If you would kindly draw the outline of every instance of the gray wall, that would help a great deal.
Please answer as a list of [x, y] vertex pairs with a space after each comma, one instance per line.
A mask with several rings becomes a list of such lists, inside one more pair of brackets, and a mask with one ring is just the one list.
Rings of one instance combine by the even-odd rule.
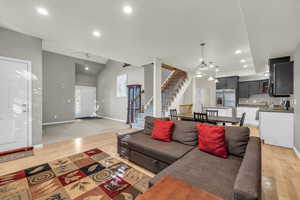
[[105, 65], [97, 63], [79, 59], [54, 53], [53, 52], [43, 51], [43, 77], [44, 75], [43, 84], [43, 123], [59, 122], [73, 120], [75, 119], [75, 106], [74, 102], [75, 94], [75, 84], [83, 85], [88, 86], [97, 86], [97, 80], [96, 76], [99, 74], [91, 75], [93, 74], [85, 74], [84, 69], [81, 74], [79, 70], [76, 74], [76, 65], [80, 64], [88, 66], [90, 69], [88, 73], [94, 72], [97, 73], [103, 69]]
[[43, 99], [43, 123], [56, 122], [74, 120], [74, 107], [75, 79], [75, 62], [73, 58], [50, 52], [43, 51], [43, 88], [44, 92]]
[[107, 117], [114, 119], [122, 120], [126, 121], [127, 109], [127, 97], [116, 97], [116, 82], [117, 76], [123, 74], [127, 74], [128, 84], [139, 84], [144, 85], [144, 67], [136, 67], [132, 66], [123, 68], [123, 63], [111, 60], [109, 60], [104, 68], [98, 76], [97, 91], [97, 100], [100, 105], [100, 109], [98, 113], [99, 115]]
[[296, 123], [300, 121], [300, 44], [299, 44], [294, 55], [294, 79], [295, 83], [294, 94], [295, 92], [294, 97], [296, 101], [295, 108], [295, 120], [294, 141], [294, 145], [296, 149], [300, 152], [300, 123]]
[[32, 81], [32, 107], [33, 113], [32, 130], [33, 144], [40, 144], [42, 140], [42, 40], [34, 37], [29, 36], [9, 30], [0, 27], [0, 56], [15, 58], [25, 60], [32, 61], [32, 74], [37, 78]]
[[91, 75], [82, 73], [78, 73], [77, 71], [76, 76], [76, 85], [85, 86], [96, 87], [97, 85], [97, 75]]

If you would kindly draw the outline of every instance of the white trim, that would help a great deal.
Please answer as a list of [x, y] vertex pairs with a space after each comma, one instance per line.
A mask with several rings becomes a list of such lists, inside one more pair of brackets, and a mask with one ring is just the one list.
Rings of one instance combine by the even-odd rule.
[[43, 148], [44, 145], [42, 144], [38, 144], [33, 146], [35, 148], [33, 149], [39, 148]]
[[300, 159], [300, 153], [295, 146], [294, 148], [293, 146], [293, 149], [298, 158]]
[[32, 65], [31, 61], [18, 59], [14, 58], [0, 56], [0, 59], [9, 61], [23, 63], [27, 65], [27, 71], [29, 75], [30, 73], [30, 78], [27, 79], [28, 84], [27, 87], [27, 104], [28, 102], [27, 109], [28, 109], [27, 116], [27, 124], [28, 122], [27, 132], [26, 136], [27, 146], [32, 146], [33, 141], [32, 128], [32, 118], [33, 120], [32, 113], [32, 74]]
[[126, 120], [124, 120], [112, 118], [105, 116], [101, 115], [97, 115], [98, 117], [111, 120], [116, 121], [117, 121], [121, 122], [126, 123]]
[[66, 121], [54, 122], [49, 122], [41, 124], [44, 126], [47, 125], [54, 125], [59, 124], [72, 123], [76, 121], [77, 120], [70, 120]]

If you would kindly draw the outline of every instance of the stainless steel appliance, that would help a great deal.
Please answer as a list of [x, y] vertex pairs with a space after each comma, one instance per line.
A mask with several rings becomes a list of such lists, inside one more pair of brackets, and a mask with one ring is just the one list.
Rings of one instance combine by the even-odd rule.
[[221, 90], [216, 90], [216, 102], [217, 106], [232, 107], [236, 107], [236, 90], [234, 89], [219, 89]]

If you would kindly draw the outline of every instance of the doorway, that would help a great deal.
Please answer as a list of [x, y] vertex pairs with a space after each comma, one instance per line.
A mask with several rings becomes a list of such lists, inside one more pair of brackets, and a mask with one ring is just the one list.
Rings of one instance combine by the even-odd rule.
[[96, 117], [97, 115], [96, 110], [97, 112], [96, 97], [96, 87], [82, 86], [75, 86], [75, 118], [83, 118]]
[[32, 145], [32, 124], [31, 89], [31, 82], [32, 78], [31, 69], [31, 62], [27, 61], [4, 57], [0, 57], [0, 67], [1, 71], [0, 76], [0, 127], [1, 131], [0, 138], [0, 152], [9, 150], [13, 150], [19, 148], [27, 147]]

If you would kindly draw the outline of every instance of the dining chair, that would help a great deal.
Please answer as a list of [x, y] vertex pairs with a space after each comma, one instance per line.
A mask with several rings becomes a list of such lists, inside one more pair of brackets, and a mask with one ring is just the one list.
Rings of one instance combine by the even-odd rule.
[[245, 111], [242, 115], [241, 119], [240, 120], [240, 125], [241, 127], [244, 126], [245, 116], [246, 118], [246, 114]]
[[208, 117], [207, 113], [198, 113], [194, 112], [194, 120], [200, 122], [204, 123], [208, 123]]
[[207, 115], [210, 116], [218, 117], [218, 110], [206, 110]]
[[175, 109], [170, 109], [169, 113], [170, 111], [170, 116], [171, 120], [177, 120], [177, 110]]

